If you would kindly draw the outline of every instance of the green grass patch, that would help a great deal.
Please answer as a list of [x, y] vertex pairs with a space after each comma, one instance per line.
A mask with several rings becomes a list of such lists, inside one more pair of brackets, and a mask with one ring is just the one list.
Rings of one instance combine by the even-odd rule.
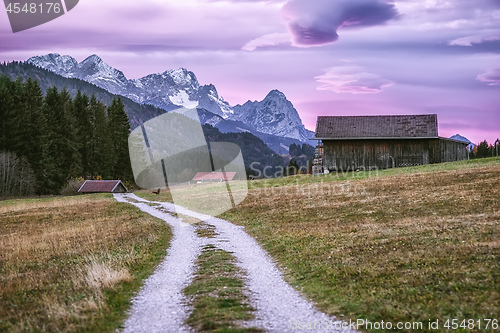
[[0, 285], [0, 331], [114, 332], [121, 326], [126, 316], [126, 311], [130, 306], [130, 299], [165, 256], [171, 236], [170, 230], [164, 222], [140, 211], [131, 205], [116, 202], [110, 194], [42, 199], [14, 200], [0, 202]]
[[190, 300], [193, 310], [186, 322], [197, 331], [210, 332], [261, 332], [261, 330], [254, 328], [241, 328], [242, 321], [246, 321], [254, 318], [253, 312], [254, 310], [249, 304], [248, 298], [244, 292], [244, 287], [241, 270], [234, 265], [235, 257], [230, 253], [214, 247], [213, 245], [206, 245], [197, 261], [198, 270], [192, 284], [184, 289], [184, 293]]
[[172, 197], [168, 188], [166, 189], [161, 189], [160, 193], [159, 194], [155, 194], [152, 190], [142, 190], [136, 191], [133, 193], [144, 199], [151, 201], [168, 202], [172, 202]]
[[214, 238], [218, 235], [215, 226], [208, 224], [204, 222], [198, 222], [194, 224], [196, 229], [196, 232], [199, 237]]

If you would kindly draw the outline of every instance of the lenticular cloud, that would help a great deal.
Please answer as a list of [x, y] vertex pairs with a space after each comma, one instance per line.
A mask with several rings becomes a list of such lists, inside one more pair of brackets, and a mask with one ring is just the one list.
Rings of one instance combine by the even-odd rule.
[[395, 84], [393, 81], [383, 78], [377, 74], [366, 72], [363, 68], [356, 66], [336, 66], [328, 69], [325, 74], [315, 77], [316, 81], [322, 84], [316, 88], [319, 90], [330, 90], [339, 93], [366, 94], [373, 94], [382, 92], [382, 90]]
[[295, 44], [305, 46], [320, 45], [335, 42], [338, 38], [337, 30], [341, 27], [358, 27], [380, 25], [399, 16], [398, 12], [394, 4], [389, 3], [384, 0], [290, 0], [283, 8], [283, 14], [288, 23], [288, 27], [293, 36]]
[[500, 68], [496, 68], [498, 69], [493, 69], [489, 70], [484, 73], [480, 74], [476, 77], [477, 80], [485, 83], [491, 86], [500, 86]]

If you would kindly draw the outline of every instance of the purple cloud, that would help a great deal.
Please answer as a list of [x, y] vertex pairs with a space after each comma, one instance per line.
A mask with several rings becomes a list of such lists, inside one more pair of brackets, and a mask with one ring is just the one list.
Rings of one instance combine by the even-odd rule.
[[361, 27], [379, 25], [383, 24], [392, 19], [397, 18], [399, 14], [394, 4], [388, 3], [384, 0], [290, 0], [283, 8], [283, 13], [285, 18], [288, 22], [288, 27], [294, 38], [295, 44], [305, 46], [320, 45], [335, 42], [338, 38], [337, 30], [341, 27]]
[[500, 35], [473, 35], [475, 36], [470, 36], [458, 38], [453, 40], [448, 43], [448, 45], [463, 46], [472, 46], [475, 44], [481, 44], [485, 42], [492, 41], [496, 41], [500, 40]]
[[290, 37], [288, 33], [274, 33], [270, 34], [267, 34], [252, 40], [244, 45], [241, 50], [249, 51], [253, 51], [260, 47], [269, 46], [274, 46], [284, 44], [290, 44]]
[[500, 68], [495, 69], [489, 70], [484, 73], [478, 75], [476, 78], [479, 81], [486, 83], [491, 86], [499, 86], [500, 84]]
[[349, 93], [356, 94], [379, 93], [385, 88], [392, 86], [394, 82], [383, 78], [377, 74], [366, 72], [360, 67], [356, 66], [336, 66], [328, 69], [325, 74], [315, 77], [316, 81], [322, 84], [316, 88], [319, 90], [330, 90], [339, 93]]

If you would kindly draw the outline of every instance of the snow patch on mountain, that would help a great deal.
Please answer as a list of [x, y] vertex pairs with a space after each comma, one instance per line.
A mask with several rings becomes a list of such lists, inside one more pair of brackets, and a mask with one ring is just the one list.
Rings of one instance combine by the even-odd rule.
[[196, 101], [192, 101], [186, 91], [182, 90], [177, 93], [177, 94], [173, 96], [169, 96], [170, 101], [174, 104], [182, 106], [186, 108], [196, 108], [200, 102]]
[[169, 76], [173, 79], [174, 83], [178, 86], [184, 86], [189, 85], [193, 82], [196, 82], [196, 87], [198, 87], [198, 82], [196, 78], [193, 73], [188, 71], [184, 68], [178, 68], [180, 69], [172, 70], [168, 70], [163, 74]]
[[26, 62], [54, 72], [62, 76], [70, 78], [78, 78], [93, 84], [114, 94], [124, 96], [140, 104], [149, 104], [167, 110], [171, 110], [177, 107], [197, 107], [196, 99], [199, 88], [199, 84], [195, 75], [191, 72], [183, 68], [172, 70], [168, 70], [160, 74], [153, 74], [137, 79], [128, 80], [122, 72], [114, 68], [103, 62], [101, 58], [96, 55], [90, 56], [80, 63], [70, 56], [62, 56], [58, 54], [51, 54], [44, 56], [40, 56], [32, 57]]

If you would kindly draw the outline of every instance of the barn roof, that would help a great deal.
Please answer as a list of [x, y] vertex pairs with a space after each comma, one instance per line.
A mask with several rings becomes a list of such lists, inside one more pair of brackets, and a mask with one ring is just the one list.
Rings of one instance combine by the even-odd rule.
[[350, 139], [398, 139], [421, 138], [438, 138], [437, 115], [432, 114], [426, 115], [398, 115], [376, 116], [319, 116], [317, 122], [316, 133], [314, 139], [331, 139], [335, 140]]
[[127, 191], [126, 187], [123, 184], [120, 180], [86, 180], [77, 192], [84, 193], [101, 193], [99, 192], [108, 193], [112, 193], [116, 191], [120, 186]]
[[236, 174], [236, 172], [199, 172], [194, 176], [193, 181], [214, 180], [221, 180], [228, 181], [233, 180]]

